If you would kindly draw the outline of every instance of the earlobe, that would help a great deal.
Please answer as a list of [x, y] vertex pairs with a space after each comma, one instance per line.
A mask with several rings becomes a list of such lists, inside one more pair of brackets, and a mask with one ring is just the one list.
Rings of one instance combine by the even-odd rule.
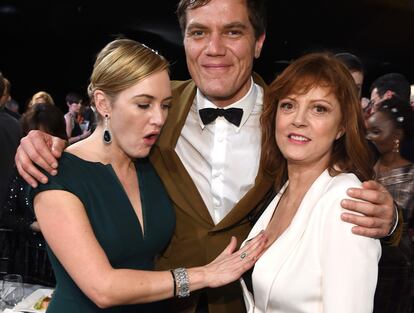
[[110, 102], [108, 98], [105, 93], [100, 90], [95, 90], [93, 96], [94, 96], [94, 100], [95, 106], [98, 112], [103, 116], [110, 114], [111, 111], [111, 107]]
[[264, 42], [266, 35], [264, 32], [262, 35], [261, 34], [257, 40], [256, 39], [255, 50], [254, 56], [257, 60], [260, 56], [261, 52]]
[[343, 128], [341, 128], [338, 132], [336, 136], [336, 140], [337, 140], [343, 136], [345, 132]]

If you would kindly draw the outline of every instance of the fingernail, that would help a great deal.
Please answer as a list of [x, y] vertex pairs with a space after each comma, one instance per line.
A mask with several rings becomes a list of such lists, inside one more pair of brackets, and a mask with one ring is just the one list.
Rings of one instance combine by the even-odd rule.
[[353, 195], [354, 194], [354, 190], [353, 189], [349, 189], [348, 192], [348, 194]]
[[41, 181], [43, 184], [47, 183], [47, 178], [42, 178]]
[[31, 186], [34, 188], [37, 188], [37, 183], [33, 183]]
[[58, 164], [56, 163], [52, 163], [51, 167], [52, 165], [52, 168], [57, 168], [58, 166]]
[[55, 176], [57, 174], [57, 170], [52, 170], [51, 173], [51, 175]]

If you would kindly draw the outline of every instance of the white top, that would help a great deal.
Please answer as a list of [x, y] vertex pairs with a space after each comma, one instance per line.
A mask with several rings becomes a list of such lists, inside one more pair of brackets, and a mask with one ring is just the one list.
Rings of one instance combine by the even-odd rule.
[[198, 90], [176, 146], [175, 150], [196, 186], [208, 209], [214, 223], [218, 224], [230, 211], [241, 198], [252, 188], [259, 168], [261, 145], [260, 117], [263, 106], [263, 89], [252, 81], [250, 89], [246, 95], [240, 100], [225, 108], [243, 108], [243, 114], [240, 126], [238, 127], [230, 123], [223, 117], [219, 117], [213, 122], [205, 126], [201, 121], [198, 110], [204, 108], [218, 108], [210, 101]]
[[[346, 188], [360, 186], [360, 182], [354, 174], [340, 174], [332, 178], [326, 169], [312, 185], [304, 197], [290, 225], [280, 237], [268, 248], [255, 265], [252, 276], [254, 299], [242, 279], [241, 281], [246, 305], [248, 312], [287, 313], [367, 313], [373, 311], [373, 302], [377, 279], [378, 263], [381, 253], [379, 240], [355, 235], [351, 233], [352, 224], [341, 221], [340, 214], [345, 211], [340, 205], [340, 201], [346, 197]], [[263, 229], [267, 227], [286, 184], [281, 191], [268, 206], [249, 234], [247, 240], [255, 236]]]

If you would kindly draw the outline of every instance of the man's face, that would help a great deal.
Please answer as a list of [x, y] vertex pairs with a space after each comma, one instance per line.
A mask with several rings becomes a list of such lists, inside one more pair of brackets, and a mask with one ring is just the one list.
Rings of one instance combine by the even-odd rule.
[[245, 0], [212, 0], [207, 5], [187, 11], [187, 23], [184, 38], [184, 42], [187, 64], [190, 73], [197, 86], [206, 97], [218, 106], [223, 107], [231, 104], [242, 98], [248, 91], [250, 87], [250, 79], [254, 58], [259, 56], [265, 38], [264, 34], [256, 39], [253, 28], [249, 20], [248, 13]]

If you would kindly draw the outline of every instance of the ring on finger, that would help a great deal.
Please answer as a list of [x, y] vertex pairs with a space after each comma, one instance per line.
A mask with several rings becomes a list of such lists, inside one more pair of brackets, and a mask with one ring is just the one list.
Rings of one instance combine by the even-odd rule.
[[247, 258], [248, 253], [247, 255], [247, 252], [244, 252], [240, 254], [240, 258], [243, 260], [246, 256]]

